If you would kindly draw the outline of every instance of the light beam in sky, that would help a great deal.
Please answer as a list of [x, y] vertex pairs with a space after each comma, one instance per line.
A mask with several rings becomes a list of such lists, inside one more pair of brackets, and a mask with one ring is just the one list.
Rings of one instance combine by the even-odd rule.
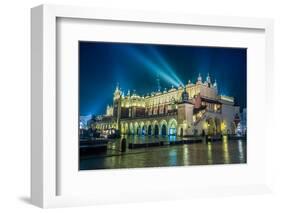
[[176, 74], [176, 73], [171, 67], [169, 64], [159, 52], [153, 47], [149, 47], [149, 48], [151, 52], [156, 58], [161, 65], [162, 65], [166, 72], [167, 71], [178, 83], [178, 84], [183, 85], [184, 85], [183, 83]]
[[167, 69], [164, 67], [158, 66], [160, 65], [154, 62], [156, 61], [154, 61], [149, 58], [143, 53], [137, 49], [136, 48], [132, 48], [130, 49], [131, 55], [130, 53], [131, 57], [133, 54], [134, 58], [134, 59], [138, 60], [138, 61], [148, 68], [148, 70], [152, 72], [156, 77], [157, 73], [162, 79], [171, 84], [177, 87], [180, 86], [181, 82], [174, 78], [172, 77], [174, 76], [168, 75], [172, 72], [168, 71], [169, 74], [167, 74]]

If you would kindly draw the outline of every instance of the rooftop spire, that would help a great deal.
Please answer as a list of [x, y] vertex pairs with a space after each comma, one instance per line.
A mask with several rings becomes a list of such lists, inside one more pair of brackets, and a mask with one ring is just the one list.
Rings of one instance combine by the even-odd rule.
[[217, 87], [217, 82], [215, 78], [215, 81], [213, 85], [215, 87]]
[[202, 78], [200, 72], [197, 79], [198, 82], [202, 82]]
[[206, 79], [207, 83], [211, 83], [211, 79], [209, 73], [208, 74]]

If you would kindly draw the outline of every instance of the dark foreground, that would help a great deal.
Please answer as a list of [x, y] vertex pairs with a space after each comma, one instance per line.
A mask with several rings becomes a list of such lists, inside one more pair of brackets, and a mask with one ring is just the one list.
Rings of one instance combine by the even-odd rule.
[[228, 140], [225, 138], [221, 141], [204, 143], [204, 142], [180, 145], [155, 147], [141, 148], [140, 149], [128, 150], [124, 153], [121, 153], [116, 146], [115, 142], [110, 144], [107, 151], [103, 153], [98, 153], [80, 157], [80, 170], [108, 169], [127, 168], [161, 167], [174, 166], [197, 165], [229, 164], [233, 164], [246, 163], [246, 149], [247, 145], [246, 140]]

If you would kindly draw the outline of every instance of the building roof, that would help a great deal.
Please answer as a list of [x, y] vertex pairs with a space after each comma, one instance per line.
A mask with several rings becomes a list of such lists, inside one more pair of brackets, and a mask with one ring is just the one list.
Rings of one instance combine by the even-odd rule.
[[209, 103], [221, 104], [222, 103], [217, 100], [213, 99], [212, 99], [205, 97], [201, 97], [201, 100]]

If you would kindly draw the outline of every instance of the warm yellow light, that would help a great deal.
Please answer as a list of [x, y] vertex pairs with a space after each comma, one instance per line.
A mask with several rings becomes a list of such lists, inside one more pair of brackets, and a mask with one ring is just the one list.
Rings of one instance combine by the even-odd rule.
[[196, 122], [196, 116], [194, 114], [193, 118], [193, 122]]
[[208, 123], [206, 122], [203, 123], [203, 128], [206, 129], [208, 128]]
[[225, 131], [226, 127], [227, 127], [224, 121], [223, 123], [222, 121], [221, 126], [221, 131]]

